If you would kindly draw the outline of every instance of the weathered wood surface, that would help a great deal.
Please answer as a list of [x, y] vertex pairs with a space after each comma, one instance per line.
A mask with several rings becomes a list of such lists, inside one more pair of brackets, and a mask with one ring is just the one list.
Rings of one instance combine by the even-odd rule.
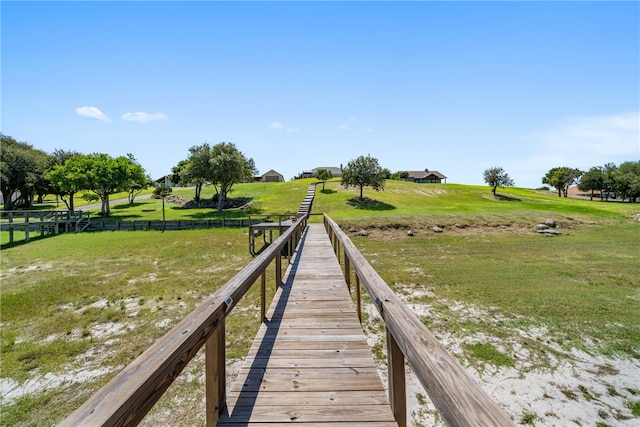
[[[359, 280], [365, 287], [372, 300], [376, 302], [388, 332], [394, 338], [397, 349], [393, 348], [393, 360], [389, 361], [390, 370], [397, 364], [401, 353], [411, 366], [447, 426], [513, 426], [511, 419], [501, 410], [466, 372], [451, 353], [441, 344], [416, 316], [389, 287], [362, 255], [351, 241], [335, 222], [325, 215], [325, 221], [333, 241], [340, 243]], [[396, 378], [402, 384], [404, 379]]]
[[227, 409], [218, 422], [218, 426], [261, 426], [288, 423], [305, 426], [317, 426], [321, 424], [389, 426], [396, 426], [387, 396], [365, 339], [343, 275], [322, 224], [310, 224], [290, 266], [284, 283], [279, 289], [245, 363], [227, 397]]
[[[58, 425], [66, 427], [87, 426], [105, 426], [137, 425], [163, 394], [183, 369], [208, 341], [213, 348], [219, 346], [223, 338], [210, 339], [223, 323], [226, 315], [244, 295], [275, 258], [279, 259], [281, 250], [293, 234], [297, 231], [297, 227], [304, 228], [307, 218], [302, 218], [296, 225], [288, 230], [277, 240], [207, 299], [171, 330], [157, 341], [75, 411]], [[207, 403], [207, 408], [216, 408], [218, 395], [224, 395], [222, 388], [224, 381], [220, 384], [209, 383], [207, 395], [212, 397], [213, 401]], [[211, 353], [212, 366], [206, 370], [216, 375], [223, 367], [216, 365], [219, 360]]]

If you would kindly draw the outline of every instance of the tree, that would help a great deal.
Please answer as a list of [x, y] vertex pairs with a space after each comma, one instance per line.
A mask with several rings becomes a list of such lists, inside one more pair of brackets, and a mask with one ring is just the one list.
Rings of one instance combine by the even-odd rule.
[[[57, 150], [53, 153], [57, 163], [47, 174], [49, 180], [51, 185], [52, 192], [61, 198], [69, 210], [74, 210], [74, 195], [79, 192], [88, 188], [88, 183], [85, 170], [85, 162], [81, 154], [74, 152], [64, 152], [61, 150]], [[68, 201], [65, 197], [68, 197]]]
[[198, 146], [194, 146], [189, 149], [190, 155], [184, 166], [180, 171], [180, 175], [181, 183], [191, 184], [195, 184], [195, 192], [194, 199], [196, 202], [200, 201], [200, 196], [202, 187], [204, 184], [212, 179], [210, 162], [211, 158], [211, 147], [208, 143], [204, 143]]
[[210, 180], [217, 192], [218, 196], [217, 212], [221, 212], [224, 201], [235, 183], [250, 180], [257, 171], [253, 159], [245, 157], [245, 155], [239, 151], [233, 143], [221, 142], [213, 147], [211, 151], [210, 168]]
[[176, 166], [172, 167], [171, 172], [172, 172], [169, 176], [169, 180], [174, 183], [182, 185], [184, 184], [188, 184], [188, 182], [185, 182], [184, 176], [183, 176], [186, 170], [189, 161], [185, 159], [180, 161]]
[[579, 190], [584, 191], [591, 191], [590, 199], [593, 200], [593, 195], [595, 190], [601, 191], [604, 187], [604, 178], [605, 180], [604, 168], [600, 167], [592, 167], [584, 174], [582, 176], [578, 185]]
[[359, 201], [363, 201], [363, 188], [370, 185], [375, 191], [383, 190], [385, 182], [384, 173], [376, 158], [368, 156], [362, 156], [350, 161], [344, 169], [343, 168], [341, 183], [343, 187], [347, 188], [351, 186], [355, 187], [359, 187], [360, 191]]
[[635, 203], [640, 196], [640, 161], [628, 161], [620, 164], [614, 176], [615, 178], [615, 189], [616, 193], [623, 201], [628, 198], [630, 202]]
[[558, 197], [562, 196], [567, 197], [569, 187], [576, 183], [583, 174], [583, 172], [578, 169], [570, 168], [565, 166], [563, 167], [557, 167], [550, 169], [542, 179], [542, 183], [555, 187], [558, 191]]
[[16, 207], [23, 206], [28, 208], [33, 206], [34, 196], [38, 193], [46, 192], [48, 182], [45, 177], [45, 173], [50, 167], [53, 161], [51, 156], [40, 150], [35, 149], [30, 145], [24, 142], [18, 142], [13, 138], [0, 133], [0, 190], [3, 196], [5, 210], [12, 210]]
[[485, 170], [483, 174], [484, 176], [484, 181], [492, 188], [492, 192], [495, 198], [496, 194], [497, 187], [506, 187], [513, 186], [514, 182], [504, 170], [502, 167], [492, 167]]
[[131, 206], [134, 202], [135, 197], [141, 193], [144, 189], [148, 188], [154, 184], [151, 178], [145, 174], [144, 168], [140, 165], [132, 154], [128, 154], [129, 163], [127, 172], [128, 174], [128, 202]]
[[102, 201], [101, 212], [102, 216], [110, 216], [109, 198], [110, 194], [121, 191], [129, 191], [132, 177], [145, 177], [144, 170], [135, 160], [131, 154], [115, 158], [103, 153], [94, 153], [80, 157], [82, 162], [81, 167], [82, 172], [86, 175], [87, 181], [86, 189], [93, 191]]
[[391, 174], [390, 179], [397, 180], [404, 180], [409, 177], [409, 173], [406, 171], [398, 171]]
[[323, 187], [322, 188], [323, 192], [325, 189], [325, 185], [326, 181], [334, 177], [330, 170], [324, 169], [318, 169], [315, 174], [315, 178], [322, 182]]
[[616, 181], [616, 176], [618, 168], [614, 163], [606, 163], [603, 168], [604, 176], [604, 181], [603, 188], [605, 195], [605, 200], [608, 201], [609, 196], [615, 191]]

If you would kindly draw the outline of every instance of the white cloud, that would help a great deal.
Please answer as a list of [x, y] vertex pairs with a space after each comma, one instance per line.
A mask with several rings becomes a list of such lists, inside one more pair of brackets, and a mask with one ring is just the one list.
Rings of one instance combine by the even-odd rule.
[[84, 107], [79, 107], [75, 109], [77, 115], [85, 117], [99, 120], [103, 122], [107, 123], [111, 121], [109, 117], [104, 114], [101, 110], [96, 107], [90, 106], [82, 106]]
[[300, 129], [298, 128], [292, 127], [284, 124], [280, 122], [274, 122], [269, 125], [269, 128], [279, 131], [283, 131], [287, 133], [292, 133], [296, 132]]
[[154, 121], [163, 120], [167, 120], [167, 116], [162, 113], [156, 113], [134, 112], [129, 112], [122, 115], [122, 120], [135, 122], [139, 123], [144, 124]]
[[[529, 147], [530, 155], [525, 154], [516, 164], [517, 169], [526, 181], [537, 181], [539, 186], [540, 178], [551, 168], [561, 166], [567, 166], [586, 170], [593, 166], [598, 166], [610, 162], [618, 164], [628, 160], [638, 160], [640, 156], [640, 112], [627, 112], [614, 115], [600, 116], [576, 116], [568, 118], [553, 127], [520, 137], [516, 144], [522, 144]], [[522, 153], [523, 148], [513, 148]]]
[[340, 128], [338, 129], [346, 131], [348, 131], [352, 129], [348, 126], [346, 125], [342, 125], [338, 127]]
[[640, 122], [640, 113], [635, 112], [609, 116], [579, 117], [572, 117], [554, 128], [528, 136], [537, 141], [539, 146], [544, 150], [556, 154], [576, 154], [576, 151], [591, 153], [598, 155], [619, 154], [638, 154]]

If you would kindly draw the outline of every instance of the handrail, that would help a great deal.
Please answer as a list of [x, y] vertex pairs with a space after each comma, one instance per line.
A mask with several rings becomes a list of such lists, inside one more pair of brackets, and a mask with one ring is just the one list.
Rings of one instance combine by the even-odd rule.
[[306, 224], [307, 217], [303, 217], [285, 232], [265, 250], [170, 331], [157, 341], [62, 422], [60, 426], [77, 426], [81, 425], [104, 426], [137, 425], [144, 417], [198, 351], [206, 344], [206, 408], [207, 426], [215, 425], [225, 400], [224, 318], [260, 276], [263, 289], [262, 314], [264, 319], [264, 294], [265, 270], [275, 258], [276, 264], [276, 285], [280, 285], [282, 280], [281, 265], [281, 249], [293, 240], [297, 243]]
[[[514, 426], [512, 422], [466, 372], [458, 362], [421, 322], [418, 318], [389, 287], [358, 250], [348, 237], [332, 219], [324, 214], [325, 227], [335, 248], [336, 254], [340, 258], [339, 246], [342, 245], [345, 258], [345, 276], [349, 275], [350, 266], [354, 267], [357, 285], [362, 282], [385, 322], [387, 332], [390, 399], [396, 420], [403, 426], [406, 422], [406, 402], [404, 386], [404, 357], [408, 361], [417, 377], [447, 425], [452, 426]], [[345, 277], [349, 285], [350, 278]]]

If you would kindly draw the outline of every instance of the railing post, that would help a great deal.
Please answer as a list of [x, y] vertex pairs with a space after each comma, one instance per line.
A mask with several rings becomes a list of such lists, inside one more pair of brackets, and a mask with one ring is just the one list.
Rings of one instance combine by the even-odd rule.
[[207, 427], [214, 427], [217, 423], [220, 414], [224, 408], [226, 396], [225, 349], [225, 321], [223, 316], [220, 322], [206, 342], [205, 358], [206, 382], [206, 397], [205, 401], [206, 411], [206, 423]]
[[25, 242], [29, 242], [29, 213], [27, 212], [25, 212]]
[[43, 225], [44, 219], [44, 212], [40, 212], [39, 217], [39, 222], [40, 222], [39, 226], [40, 232], [40, 236], [43, 237], [45, 233], [44, 228], [44, 223]]
[[266, 313], [266, 270], [263, 270], [261, 274], [261, 322], [265, 321]]
[[281, 256], [281, 250], [278, 250], [277, 252], [275, 265], [276, 283], [276, 288], [277, 290], [280, 286], [282, 281], [282, 277]]
[[10, 243], [13, 243], [14, 241], [14, 228], [12, 224], [13, 224], [13, 212], [9, 212], [8, 216], [9, 222], [9, 239]]
[[389, 398], [394, 416], [400, 427], [406, 427], [406, 396], [405, 373], [405, 363], [403, 354], [389, 330], [388, 329], [386, 334], [387, 340], [388, 376], [388, 380]]
[[356, 299], [357, 313], [360, 323], [362, 323], [362, 319], [361, 300], [361, 292], [360, 279], [356, 272], [355, 276], [356, 286]]
[[350, 261], [347, 255], [347, 251], [344, 251], [344, 263], [345, 267], [344, 275], [347, 286], [349, 290], [350, 292], [351, 290], [351, 280], [350, 265]]

